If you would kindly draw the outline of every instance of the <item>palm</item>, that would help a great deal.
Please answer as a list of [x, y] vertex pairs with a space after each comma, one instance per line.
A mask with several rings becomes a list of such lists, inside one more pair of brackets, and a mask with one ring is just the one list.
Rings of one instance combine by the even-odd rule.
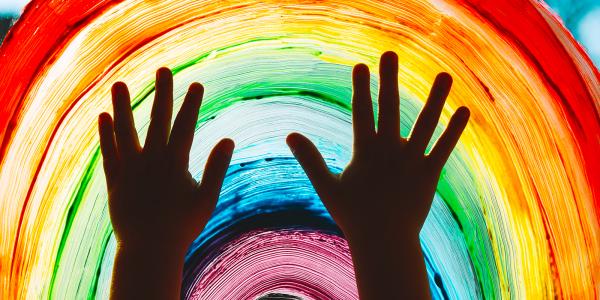
[[[355, 221], [359, 227], [365, 227], [359, 222], [364, 221], [372, 223], [374, 219], [382, 221], [392, 219], [405, 220], [404, 228], [420, 228], [420, 224], [414, 224], [414, 219], [418, 220], [425, 219], [435, 190], [435, 181], [424, 177], [432, 177], [432, 174], [424, 174], [418, 171], [425, 167], [423, 161], [414, 158], [408, 159], [405, 145], [399, 143], [393, 147], [389, 145], [381, 146], [375, 145], [364, 158], [355, 157], [346, 168], [338, 177], [339, 190], [342, 194], [340, 198], [347, 199], [342, 205], [328, 204], [339, 225], [343, 228]], [[339, 214], [339, 209], [349, 209], [353, 212]], [[352, 217], [354, 220], [346, 220], [344, 216]]]
[[464, 107], [459, 108], [453, 116], [447, 128], [429, 155], [424, 153], [436, 126], [452, 82], [451, 76], [441, 73], [436, 79], [427, 102], [414, 127], [410, 139], [401, 138], [399, 126], [400, 122], [399, 99], [397, 73], [397, 56], [391, 51], [382, 56], [380, 67], [380, 83], [378, 125], [376, 131], [373, 116], [373, 110], [369, 87], [369, 69], [364, 65], [357, 65], [353, 72], [353, 98], [352, 102], [354, 138], [353, 145], [353, 156], [350, 163], [341, 174], [331, 174], [315, 146], [304, 136], [293, 132], [288, 138], [288, 143], [332, 216], [345, 234], [367, 233], [368, 229], [385, 227], [418, 234], [430, 208], [441, 170], [458, 140], [469, 118], [469, 111]]
[[198, 234], [198, 229], [203, 227], [202, 220], [207, 220], [211, 211], [210, 207], [203, 208], [197, 204], [212, 202], [199, 192], [197, 183], [189, 173], [175, 172], [169, 169], [169, 165], [163, 161], [154, 161], [146, 157], [140, 157], [139, 161], [125, 164], [123, 173], [118, 183], [110, 187], [110, 212], [116, 232], [120, 235], [146, 241], [158, 236], [163, 240], [171, 236], [174, 231], [182, 235], [188, 240]]
[[128, 91], [125, 84], [119, 82], [113, 86], [114, 125], [110, 115], [104, 113], [99, 117], [99, 126], [104, 166], [109, 195], [109, 207], [112, 224], [118, 241], [136, 244], [142, 244], [151, 241], [160, 241], [186, 248], [201, 231], [206, 223], [216, 203], [224, 176], [233, 150], [233, 141], [226, 139], [221, 141], [213, 150], [207, 162], [203, 178], [200, 184], [193, 179], [188, 170], [189, 153], [203, 93], [203, 87], [196, 83], [191, 85], [171, 131], [171, 118], [173, 106], [173, 85], [171, 71], [164, 68], [157, 71], [156, 96], [153, 106], [151, 122], [143, 150], [140, 145], [134, 126]]

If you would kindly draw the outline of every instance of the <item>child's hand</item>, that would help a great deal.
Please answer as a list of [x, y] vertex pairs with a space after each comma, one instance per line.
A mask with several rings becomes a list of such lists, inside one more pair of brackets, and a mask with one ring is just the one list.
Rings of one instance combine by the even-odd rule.
[[291, 134], [287, 141], [297, 159], [304, 169], [319, 195], [336, 222], [347, 235], [368, 234], [371, 227], [383, 228], [392, 227], [394, 231], [401, 230], [417, 235], [427, 215], [432, 202], [441, 170], [461, 134], [469, 117], [469, 110], [464, 107], [459, 108], [452, 118], [448, 127], [429, 155], [425, 155], [425, 149], [434, 131], [452, 82], [450, 75], [444, 73], [437, 75], [428, 100], [408, 141], [400, 136], [399, 98], [397, 76], [397, 55], [391, 51], [382, 55], [380, 72], [381, 84], [379, 100], [378, 127], [375, 131], [369, 83], [369, 69], [364, 65], [357, 65], [353, 71], [354, 94], [352, 103], [354, 135], [353, 156], [351, 161], [344, 171], [338, 175], [330, 173], [323, 159], [315, 146], [305, 137], [296, 133]]
[[[385, 287], [364, 284], [369, 280], [384, 276], [382, 282], [399, 277], [400, 271], [388, 272], [386, 265], [377, 270], [374, 256], [385, 256], [384, 248], [394, 248], [394, 244], [399, 243], [401, 247], [418, 246], [418, 235], [430, 209], [441, 170], [458, 140], [469, 119], [469, 110], [465, 107], [459, 108], [452, 117], [448, 127], [429, 154], [425, 156], [425, 149], [433, 134], [452, 82], [450, 75], [443, 73], [437, 76], [426, 104], [417, 121], [409, 139], [401, 138], [400, 131], [399, 97], [397, 75], [398, 69], [397, 54], [388, 51], [381, 57], [378, 125], [375, 131], [369, 81], [369, 69], [364, 65], [357, 65], [353, 71], [354, 92], [352, 102], [354, 136], [353, 155], [351, 162], [341, 174], [337, 175], [330, 172], [316, 147], [305, 137], [296, 133], [289, 135], [287, 141], [294, 154], [304, 169], [326, 207], [349, 241], [355, 262], [361, 299], [385, 296]], [[423, 268], [412, 275], [418, 277], [424, 273], [423, 256], [417, 255]], [[426, 282], [411, 286], [414, 290], [419, 286], [429, 289]], [[393, 265], [394, 257], [387, 257], [383, 263]], [[405, 255], [401, 252], [390, 252], [391, 256]], [[360, 253], [366, 253], [367, 259], [361, 260]], [[408, 269], [406, 262], [397, 267]], [[425, 294], [412, 294], [419, 298]]]
[[128, 90], [124, 83], [114, 83], [112, 90], [113, 98], [114, 122], [106, 112], [99, 116], [100, 141], [108, 190], [110, 217], [117, 241], [117, 250], [114, 264], [110, 299], [180, 299], [181, 280], [185, 254], [190, 244], [202, 231], [216, 204], [224, 177], [229, 164], [234, 146], [233, 141], [225, 138], [215, 146], [207, 161], [202, 181], [199, 185], [188, 171], [189, 154], [193, 139], [195, 127], [203, 94], [203, 88], [198, 82], [191, 85], [171, 130], [171, 121], [173, 106], [173, 81], [170, 69], [160, 68], [156, 75], [156, 94], [152, 110], [151, 120], [144, 148], [140, 146], [134, 124]]
[[167, 247], [176, 253], [185, 252], [191, 243], [202, 231], [215, 206], [234, 146], [231, 140], [225, 139], [216, 145], [207, 162], [202, 181], [199, 185], [192, 177], [188, 170], [189, 153], [192, 143], [196, 123], [203, 94], [203, 86], [197, 83], [191, 85], [171, 131], [171, 122], [173, 106], [173, 79], [170, 69], [162, 68], [156, 72], [156, 95], [153, 105], [150, 125], [143, 150], [140, 146], [134, 124], [129, 95], [127, 87], [124, 83], [117, 83], [112, 87], [114, 115], [114, 124], [109, 114], [104, 113], [99, 116], [99, 127], [106, 179], [108, 187], [110, 217], [119, 246], [131, 247]]

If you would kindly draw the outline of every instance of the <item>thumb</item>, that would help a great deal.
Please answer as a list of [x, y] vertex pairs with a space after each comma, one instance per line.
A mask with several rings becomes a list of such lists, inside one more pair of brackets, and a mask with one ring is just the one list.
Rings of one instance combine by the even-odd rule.
[[223, 181], [230, 163], [234, 147], [235, 147], [234, 142], [230, 139], [223, 139], [213, 148], [207, 160], [204, 172], [199, 186], [199, 190], [204, 196], [209, 198], [216, 205], [221, 189]]
[[330, 172], [322, 156], [315, 145], [306, 137], [298, 133], [292, 133], [287, 137], [286, 141], [296, 159], [304, 170], [316, 191], [322, 199], [330, 197], [335, 186], [336, 180], [335, 175]]

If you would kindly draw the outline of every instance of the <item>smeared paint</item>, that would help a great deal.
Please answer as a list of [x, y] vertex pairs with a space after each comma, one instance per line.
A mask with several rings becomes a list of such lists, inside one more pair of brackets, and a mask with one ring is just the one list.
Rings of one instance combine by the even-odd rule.
[[[600, 75], [587, 55], [545, 5], [537, 1], [332, 1], [113, 1], [104, 0], [38, 1], [31, 2], [0, 48], [0, 81], [3, 87], [0, 91], [0, 298], [107, 298], [115, 246], [107, 211], [106, 195], [95, 121], [99, 112], [110, 111], [110, 85], [119, 79], [130, 85], [137, 128], [143, 140], [148, 125], [153, 91], [154, 70], [163, 65], [174, 69], [176, 111], [190, 82], [199, 81], [207, 87], [191, 155], [190, 172], [199, 179], [209, 150], [222, 137], [232, 137], [238, 145], [216, 210], [202, 235], [192, 244], [186, 260], [184, 291], [189, 298], [204, 295], [209, 299], [236, 288], [241, 298], [283, 294], [303, 298], [357, 298], [347, 245], [283, 140], [290, 131], [299, 131], [313, 138], [332, 169], [343, 170], [351, 155], [350, 72], [353, 65], [362, 61], [375, 71], [380, 53], [392, 49], [400, 55], [402, 133], [407, 137], [437, 72], [451, 72], [455, 84], [435, 136], [440, 134], [454, 109], [464, 104], [472, 110], [471, 121], [442, 174], [433, 206], [421, 237], [434, 298], [597, 298], [600, 281], [600, 157]], [[377, 89], [376, 71], [371, 81], [374, 99]], [[260, 278], [245, 280], [252, 272], [264, 272]]]

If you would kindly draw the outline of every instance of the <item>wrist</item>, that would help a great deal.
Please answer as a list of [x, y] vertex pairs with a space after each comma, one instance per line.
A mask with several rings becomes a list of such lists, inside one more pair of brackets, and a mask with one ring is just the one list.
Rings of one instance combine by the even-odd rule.
[[376, 227], [371, 228], [367, 227], [361, 227], [363, 228], [348, 230], [343, 230], [346, 240], [351, 244], [365, 244], [374, 243], [380, 245], [393, 245], [398, 244], [403, 245], [420, 244], [419, 231], [415, 230], [398, 230], [394, 228]]
[[429, 299], [427, 273], [418, 233], [408, 232], [394, 232], [375, 229], [369, 234], [365, 234], [366, 230], [350, 234], [347, 238], [354, 266], [356, 279], [361, 299], [385, 299], [391, 288], [402, 290], [409, 294], [408, 299]]
[[150, 256], [172, 261], [175, 260], [183, 260], [188, 249], [188, 247], [178, 244], [158, 241], [154, 241], [142, 243], [134, 242], [125, 242], [117, 242], [117, 252], [127, 255], [137, 255]]
[[113, 269], [113, 281], [111, 295], [111, 299], [176, 299], [175, 295], [180, 295], [181, 281], [185, 259], [185, 251], [181, 247], [153, 242], [141, 244], [142, 243], [121, 242], [117, 243], [116, 254]]

